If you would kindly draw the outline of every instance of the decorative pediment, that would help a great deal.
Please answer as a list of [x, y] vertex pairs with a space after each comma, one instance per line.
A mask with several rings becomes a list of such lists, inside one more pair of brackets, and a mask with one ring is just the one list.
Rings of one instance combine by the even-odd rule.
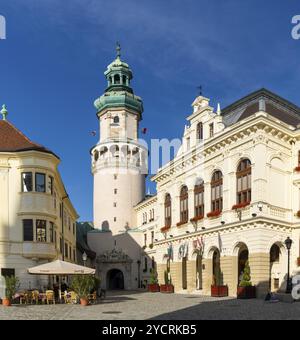
[[97, 258], [96, 262], [99, 263], [131, 263], [133, 262], [131, 258], [121, 250], [115, 249], [114, 249], [110, 251], [107, 251], [97, 256]]

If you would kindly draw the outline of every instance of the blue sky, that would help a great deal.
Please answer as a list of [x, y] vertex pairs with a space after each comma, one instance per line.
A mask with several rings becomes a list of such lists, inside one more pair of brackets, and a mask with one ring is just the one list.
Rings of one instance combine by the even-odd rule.
[[115, 42], [120, 40], [122, 47], [122, 56], [130, 65], [134, 73], [133, 86], [136, 94], [144, 99], [144, 119], [140, 127], [148, 127], [147, 138], [178, 138], [182, 134], [186, 118], [192, 110], [190, 106], [197, 93], [197, 86], [202, 85], [204, 94], [210, 98], [213, 106], [219, 101], [222, 107], [261, 87], [266, 87], [300, 106], [300, 41], [291, 39], [292, 17], [300, 12], [300, 2], [295, 0], [278, 1], [270, 0], [261, 1], [219, 0], [153, 0], [149, 1], [143, 0], [0, 0], [0, 14], [7, 18], [7, 40], [0, 40], [0, 102], [8, 104], [9, 120], [33, 140], [47, 146], [61, 157], [60, 171], [71, 198], [82, 220], [92, 220], [92, 181], [89, 150], [98, 140], [89, 133], [99, 128], [92, 102], [102, 94], [106, 84], [103, 73], [107, 65], [115, 58]]

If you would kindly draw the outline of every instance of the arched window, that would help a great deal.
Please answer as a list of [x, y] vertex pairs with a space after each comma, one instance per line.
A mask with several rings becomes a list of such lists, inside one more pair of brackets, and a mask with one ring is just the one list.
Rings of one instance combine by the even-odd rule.
[[222, 211], [223, 205], [223, 176], [221, 171], [215, 171], [212, 177], [211, 184], [211, 207], [212, 211]]
[[120, 122], [119, 117], [120, 116], [115, 116], [113, 119], [113, 123], [115, 124], [119, 124], [119, 120]]
[[202, 180], [202, 182], [196, 185], [195, 184], [194, 193], [194, 197], [195, 217], [205, 216], [204, 215], [204, 183]]
[[196, 135], [197, 142], [198, 141], [202, 141], [203, 139], [203, 126], [202, 122], [201, 122], [197, 124]]
[[236, 175], [237, 177], [237, 204], [247, 203], [251, 201], [251, 163], [249, 159], [245, 159], [240, 162], [238, 166]]
[[96, 150], [94, 153], [94, 160], [97, 161], [98, 161], [99, 157], [99, 152]]
[[126, 77], [124, 74], [122, 77], [122, 81], [123, 85], [127, 85]]
[[167, 227], [171, 227], [172, 220], [171, 207], [172, 207], [171, 202], [171, 198], [170, 194], [167, 194], [165, 197], [165, 226]]
[[180, 195], [180, 221], [181, 223], [185, 223], [188, 222], [188, 188], [185, 186], [181, 188]]
[[116, 74], [114, 77], [114, 84], [120, 84], [120, 75]]

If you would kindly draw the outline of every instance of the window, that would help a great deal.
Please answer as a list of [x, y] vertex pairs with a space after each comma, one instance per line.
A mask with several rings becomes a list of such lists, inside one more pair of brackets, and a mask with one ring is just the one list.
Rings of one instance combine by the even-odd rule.
[[165, 197], [165, 226], [167, 227], [171, 227], [172, 219], [171, 209], [172, 207], [171, 202], [171, 198], [170, 194], [167, 194]]
[[52, 196], [53, 194], [53, 190], [54, 178], [51, 176], [49, 176], [48, 179], [48, 194], [49, 192]]
[[298, 151], [298, 166], [300, 166], [300, 151]]
[[53, 201], [55, 212], [57, 208], [57, 195], [55, 191], [54, 193], [54, 197]]
[[117, 180], [118, 177], [115, 173], [114, 178], [114, 180]]
[[113, 123], [115, 124], [119, 124], [120, 121], [119, 116], [115, 116], [113, 119]]
[[57, 233], [58, 232], [54, 231], [54, 239], [55, 249], [57, 249]]
[[63, 241], [61, 237], [60, 240], [60, 245], [59, 243], [60, 248], [60, 252], [62, 255], [63, 251]]
[[188, 222], [188, 188], [185, 186], [181, 188], [180, 195], [180, 221], [181, 223], [185, 223]]
[[148, 260], [146, 256], [144, 259], [144, 272], [147, 272], [148, 270]]
[[71, 229], [71, 219], [69, 215], [68, 220], [68, 226], [70, 232]]
[[151, 231], [151, 242], [153, 245], [154, 241], [154, 231]]
[[72, 257], [72, 249], [70, 245], [69, 247], [69, 252], [70, 260]]
[[116, 85], [120, 84], [120, 77], [117, 73], [114, 77], [114, 84], [118, 84]]
[[198, 142], [203, 140], [203, 126], [202, 122], [201, 122], [197, 124], [196, 134], [196, 138]]
[[69, 244], [65, 243], [65, 257], [68, 258], [68, 245]]
[[123, 85], [127, 85], [127, 79], [125, 75], [123, 75], [122, 80]]
[[94, 161], [97, 162], [99, 158], [99, 152], [96, 150], [94, 153]]
[[36, 238], [37, 242], [47, 242], [46, 231], [46, 221], [44, 220], [36, 220]]
[[115, 201], [113, 204], [113, 207], [117, 207], [117, 203]]
[[114, 189], [114, 194], [117, 194], [117, 189]]
[[1, 275], [4, 277], [14, 277], [15, 275], [15, 269], [9, 268], [1, 268]]
[[144, 246], [147, 246], [147, 235], [145, 232], [144, 237]]
[[222, 211], [223, 207], [223, 176], [221, 172], [222, 171], [217, 171], [213, 174], [211, 184], [211, 208], [213, 212], [216, 211]]
[[118, 221], [117, 220], [117, 217], [114, 217], [114, 222]]
[[22, 192], [32, 192], [33, 188], [33, 177], [31, 172], [24, 172], [26, 173], [22, 173]]
[[23, 220], [23, 240], [26, 241], [33, 241], [33, 220], [29, 219], [25, 219], [27, 220]]
[[191, 149], [190, 148], [190, 137], [188, 137], [187, 140], [187, 150]]
[[45, 192], [45, 174], [40, 173], [36, 173], [35, 176], [35, 191], [38, 192]]
[[74, 248], [73, 251], [73, 261], [76, 262], [76, 252]]
[[53, 222], [49, 222], [49, 232], [50, 242], [53, 243], [54, 243], [54, 224]]
[[60, 218], [62, 218], [63, 212], [62, 202], [61, 204], [60, 202]]
[[75, 235], [76, 225], [77, 224], [73, 223], [73, 235]]
[[209, 126], [209, 136], [212, 137], [213, 137], [214, 133], [214, 125], [212, 122]]
[[204, 216], [204, 183], [205, 182], [201, 181], [202, 182], [195, 186], [194, 190], [194, 194], [195, 216], [196, 217]]
[[239, 163], [236, 176], [237, 176], [237, 204], [246, 203], [251, 201], [251, 163], [249, 159], [244, 159]]

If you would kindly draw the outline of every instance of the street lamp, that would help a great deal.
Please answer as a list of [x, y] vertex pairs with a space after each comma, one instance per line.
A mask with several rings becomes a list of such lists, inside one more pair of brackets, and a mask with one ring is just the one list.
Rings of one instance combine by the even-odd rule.
[[293, 241], [292, 241], [289, 236], [284, 242], [286, 247], [288, 251], [288, 263], [287, 278], [287, 282], [286, 293], [289, 294], [291, 293], [292, 289], [290, 277], [290, 252]]
[[85, 251], [82, 255], [82, 259], [84, 264], [84, 266], [86, 266], [87, 256], [86, 252]]

